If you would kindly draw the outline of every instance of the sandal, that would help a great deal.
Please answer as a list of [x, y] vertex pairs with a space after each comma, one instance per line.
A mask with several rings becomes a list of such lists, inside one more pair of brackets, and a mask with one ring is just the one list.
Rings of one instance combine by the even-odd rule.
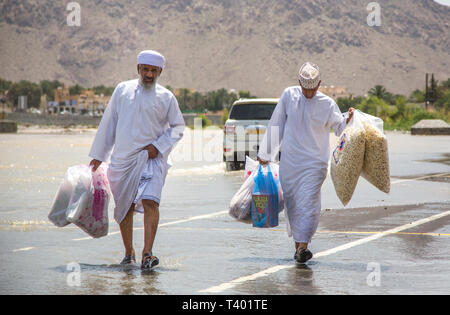
[[307, 261], [311, 259], [313, 256], [312, 252], [307, 249], [303, 248], [299, 249], [301, 250], [296, 251], [294, 258], [297, 262], [303, 264]]
[[128, 265], [134, 263], [136, 263], [136, 260], [134, 255], [126, 255], [123, 259], [121, 263], [119, 264], [124, 265]]
[[159, 263], [159, 259], [155, 256], [152, 255], [152, 253], [145, 253], [143, 256], [141, 265], [141, 269], [149, 270], [158, 265]]

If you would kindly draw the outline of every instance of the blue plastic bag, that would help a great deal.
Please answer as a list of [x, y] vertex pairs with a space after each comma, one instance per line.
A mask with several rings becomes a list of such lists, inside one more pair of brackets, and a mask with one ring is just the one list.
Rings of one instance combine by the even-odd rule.
[[258, 170], [258, 174], [254, 179], [255, 183], [252, 195], [251, 212], [253, 225], [254, 227], [265, 228], [278, 226], [279, 203], [278, 196], [278, 184], [275, 180], [271, 171], [270, 166], [267, 166], [268, 170], [266, 175], [263, 172], [262, 166], [260, 165]]

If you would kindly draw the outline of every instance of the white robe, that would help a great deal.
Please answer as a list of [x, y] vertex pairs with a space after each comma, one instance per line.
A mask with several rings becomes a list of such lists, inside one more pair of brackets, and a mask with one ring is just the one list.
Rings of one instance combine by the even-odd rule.
[[336, 103], [329, 97], [318, 91], [312, 99], [308, 99], [302, 94], [301, 87], [296, 86], [285, 89], [273, 113], [264, 138], [260, 145], [258, 156], [263, 160], [274, 161], [281, 147], [280, 172], [280, 180], [283, 191], [286, 212], [292, 236], [296, 242], [309, 243], [317, 228], [321, 209], [321, 199], [320, 192], [322, 184], [326, 177], [329, 157], [329, 140], [330, 128], [333, 128], [336, 135], [340, 135], [346, 126], [346, 122]]
[[181, 138], [183, 134], [185, 123], [176, 98], [170, 91], [158, 84], [151, 90], [145, 89], [139, 84], [138, 79], [123, 82], [117, 85], [103, 116], [89, 154], [91, 158], [106, 162], [111, 153], [108, 177], [112, 193], [115, 201], [114, 218], [119, 223], [123, 220], [136, 196], [141, 177], [148, 168], [149, 159], [147, 150], [142, 149], [152, 143], [160, 153], [157, 159], [161, 159], [158, 163], [154, 163], [153, 167], [160, 167], [157, 173], [153, 168], [153, 174], [158, 174], [163, 185], [170, 164], [168, 158], [173, 147]]

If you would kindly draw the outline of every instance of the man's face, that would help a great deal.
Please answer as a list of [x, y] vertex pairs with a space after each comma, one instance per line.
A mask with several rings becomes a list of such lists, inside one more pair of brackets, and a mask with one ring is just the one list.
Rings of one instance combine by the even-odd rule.
[[140, 75], [141, 81], [145, 86], [152, 86], [156, 83], [157, 79], [163, 70], [159, 67], [154, 66], [150, 65], [140, 64], [137, 67], [138, 74]]
[[301, 85], [300, 80], [299, 83], [302, 88], [302, 92], [304, 96], [308, 99], [312, 99], [316, 94], [318, 89], [319, 89], [321, 82], [320, 80], [316, 88], [312, 89], [307, 89], [302, 86]]

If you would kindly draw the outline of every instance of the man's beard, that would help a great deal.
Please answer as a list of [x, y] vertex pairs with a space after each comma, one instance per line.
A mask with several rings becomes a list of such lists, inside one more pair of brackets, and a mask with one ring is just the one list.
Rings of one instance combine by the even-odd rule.
[[152, 90], [155, 86], [157, 82], [158, 78], [158, 77], [155, 78], [152, 83], [148, 83], [144, 82], [141, 76], [139, 76], [139, 82], [142, 87], [147, 90]]

